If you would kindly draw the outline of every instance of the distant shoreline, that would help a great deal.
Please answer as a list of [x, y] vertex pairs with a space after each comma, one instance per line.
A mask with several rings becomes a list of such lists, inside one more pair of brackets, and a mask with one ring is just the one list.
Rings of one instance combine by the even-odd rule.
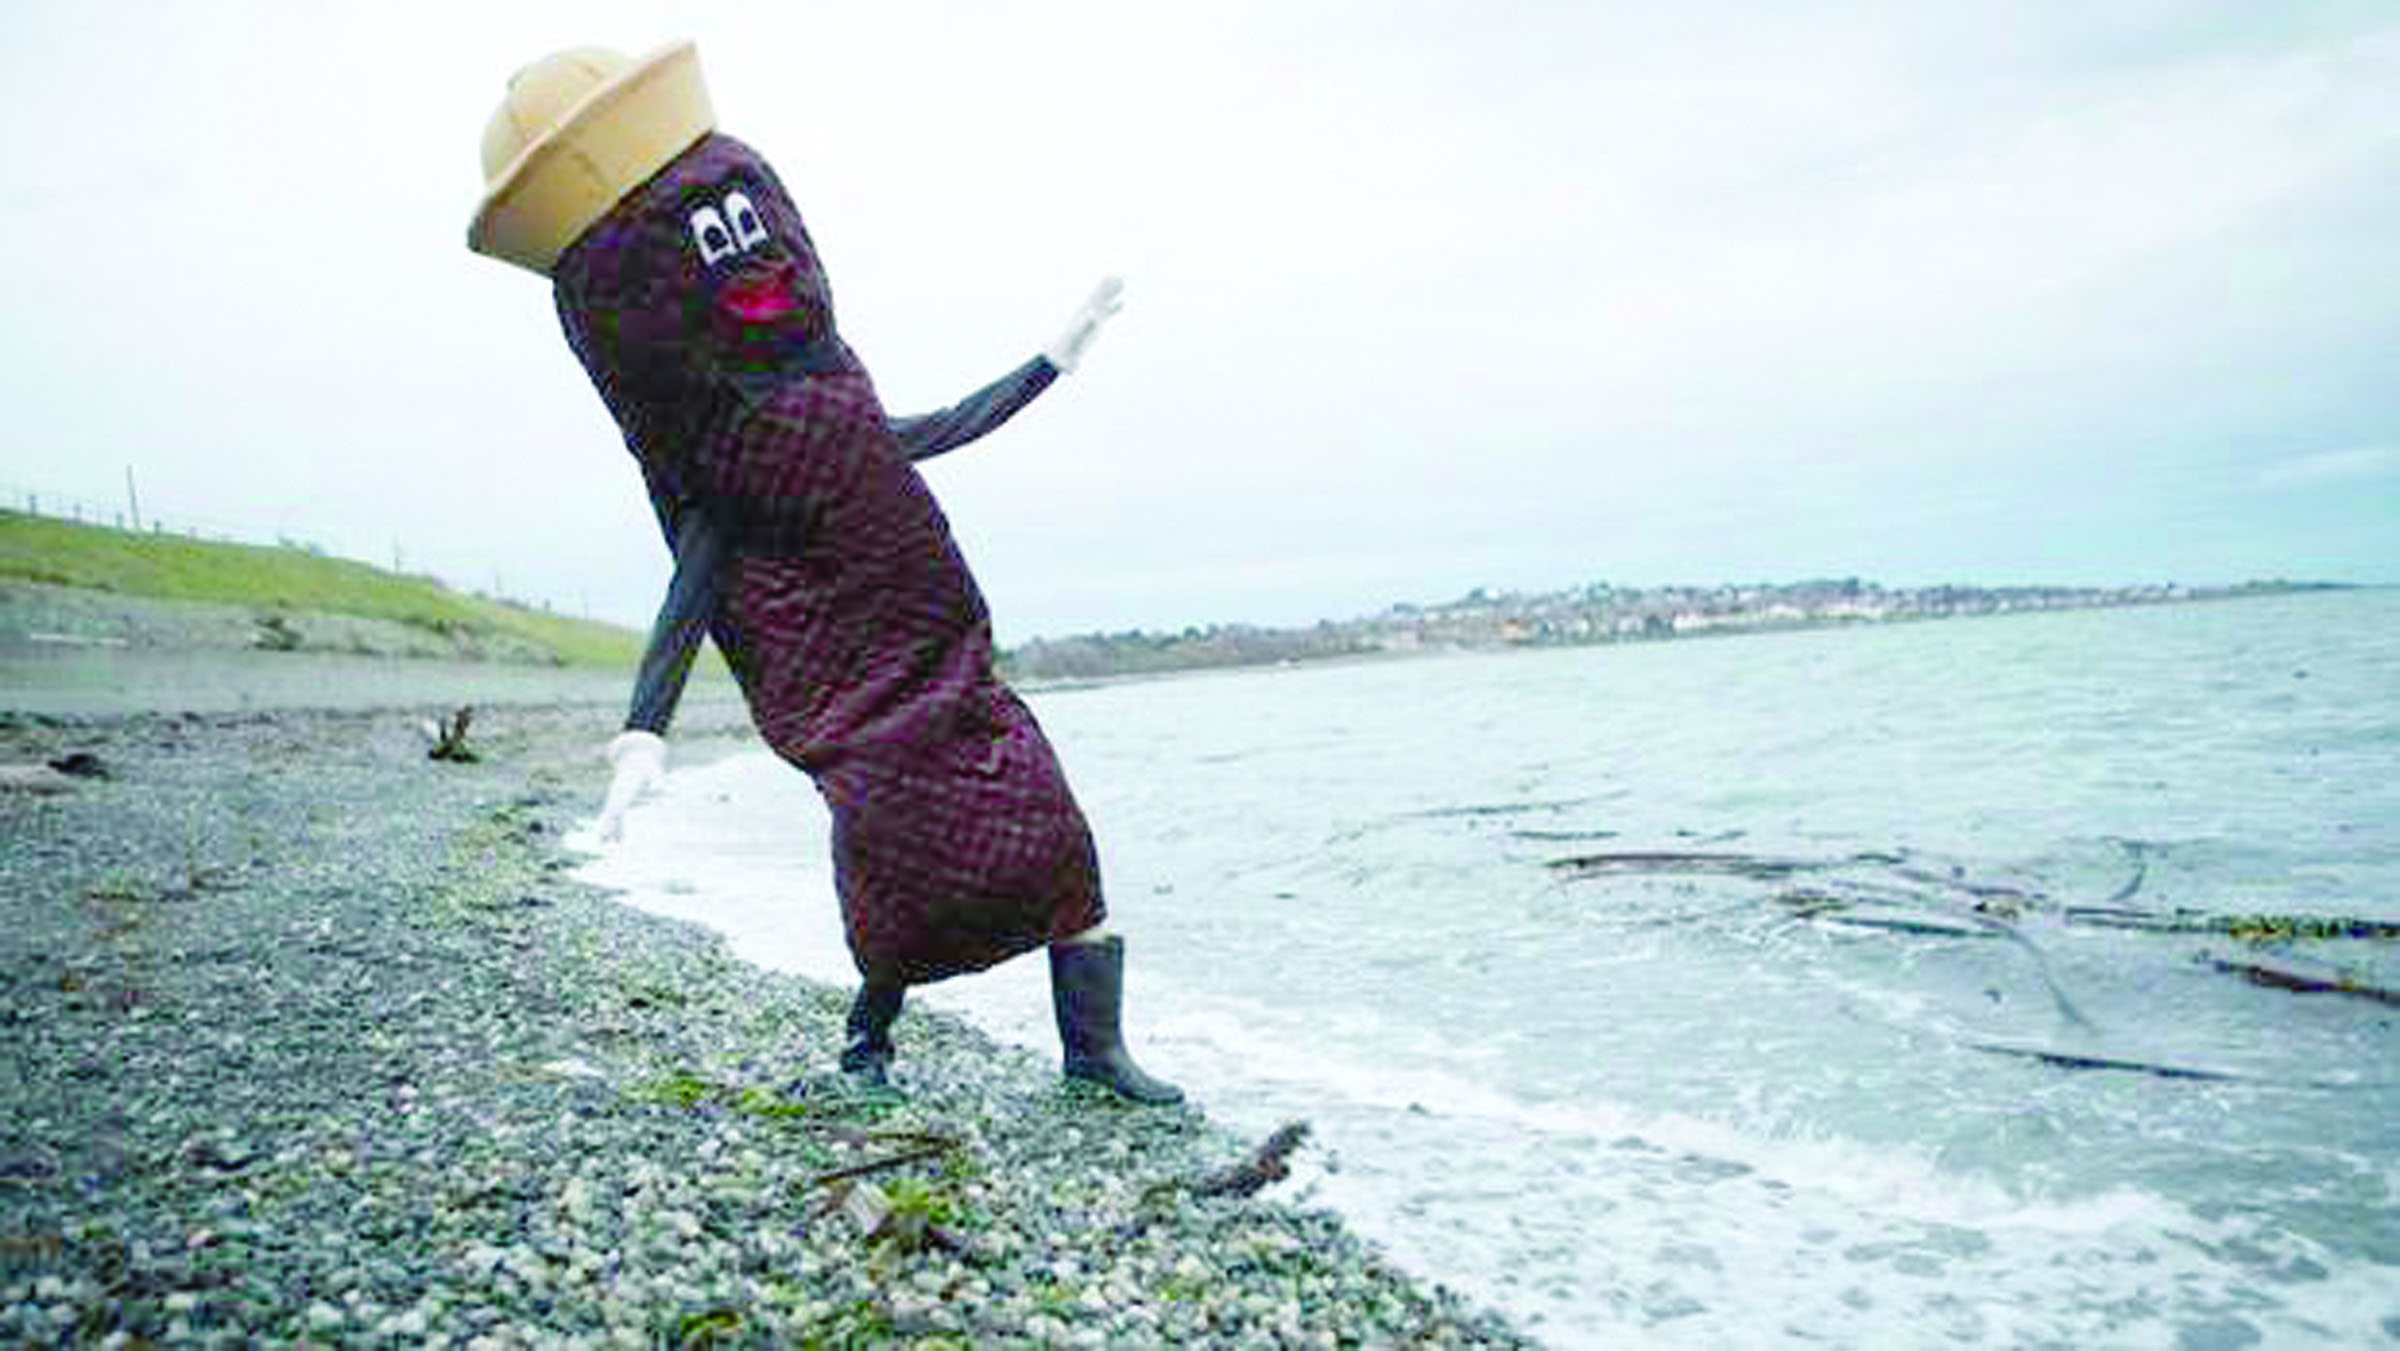
[[2048, 612], [2126, 608], [2374, 589], [2360, 584], [2260, 581], [2217, 587], [2162, 586], [2103, 588], [1947, 586], [1896, 590], [1848, 579], [1780, 585], [1635, 588], [1594, 587], [1533, 595], [1474, 591], [1457, 601], [1432, 606], [1400, 605], [1366, 618], [1289, 629], [1233, 625], [1158, 634], [1139, 631], [1030, 640], [1002, 654], [1003, 673], [1027, 686], [1049, 688], [1148, 676], [1445, 654], [1587, 647]]
[[[412, 646], [403, 627], [336, 615], [289, 616], [266, 642], [256, 611], [219, 603], [171, 601], [28, 583], [0, 584], [0, 710], [55, 717], [448, 706], [620, 704], [630, 696], [633, 669], [531, 660], [514, 649], [469, 657]], [[2379, 589], [2359, 584], [2270, 582], [2218, 588], [2062, 589], [1941, 588], [1897, 593], [1864, 585], [1829, 604], [1815, 587], [1612, 590], [1602, 593], [1615, 611], [1640, 618], [1634, 629], [1573, 627], [1593, 614], [1591, 593], [1470, 597], [1440, 607], [1399, 606], [1376, 618], [1300, 629], [1220, 628], [1177, 635], [1121, 634], [1032, 640], [1000, 654], [1002, 675], [1027, 692], [1066, 692], [1160, 678], [1381, 662], [1435, 656], [1591, 647], [2076, 610], [2125, 608]], [[741, 721], [741, 695], [728, 675], [702, 668], [684, 702], [684, 720]]]

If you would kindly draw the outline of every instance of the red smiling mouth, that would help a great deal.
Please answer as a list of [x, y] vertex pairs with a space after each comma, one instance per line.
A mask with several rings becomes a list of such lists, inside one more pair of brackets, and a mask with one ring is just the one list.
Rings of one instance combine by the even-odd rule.
[[720, 305], [735, 318], [747, 323], [769, 323], [785, 317], [800, 308], [788, 267], [776, 267], [771, 269], [745, 273], [728, 281], [720, 295]]

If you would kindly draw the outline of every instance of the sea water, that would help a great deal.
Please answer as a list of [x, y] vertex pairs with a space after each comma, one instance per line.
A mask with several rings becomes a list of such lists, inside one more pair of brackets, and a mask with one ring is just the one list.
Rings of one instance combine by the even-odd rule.
[[[1184, 677], [1032, 694], [1099, 836], [1114, 926], [1129, 939], [1128, 1036], [1146, 1067], [1185, 1086], [1213, 1119], [1252, 1137], [1304, 1117], [1316, 1131], [1289, 1194], [1338, 1209], [1404, 1266], [1491, 1304], [1552, 1345], [2400, 1346], [2400, 1009], [2367, 993], [2400, 986], [2388, 935], [2259, 942], [2286, 919], [2400, 922], [2400, 593], [2358, 592]], [[748, 959], [847, 985], [820, 802], [802, 777], [762, 752], [676, 773], [584, 874], [639, 905], [720, 927]], [[1045, 965], [1037, 956], [912, 996], [1053, 1054]], [[2253, 984], [2238, 968], [2294, 958], [2351, 992], [2300, 993]]]

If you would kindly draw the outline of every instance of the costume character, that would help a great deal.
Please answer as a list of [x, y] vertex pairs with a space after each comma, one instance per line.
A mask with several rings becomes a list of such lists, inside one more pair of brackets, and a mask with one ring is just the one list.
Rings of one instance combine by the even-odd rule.
[[[994, 674], [987, 606], [904, 440], [836, 326], [829, 287], [800, 215], [765, 159], [717, 130], [694, 47], [682, 42], [635, 62], [599, 48], [560, 53], [519, 71], [484, 137], [485, 197], [469, 229], [469, 247], [550, 278], [563, 330], [633, 452], [677, 565], [634, 717], [670, 715], [700, 616], [733, 670], [757, 730], [773, 751], [810, 775], [830, 809], [835, 878], [849, 948], [862, 977], [842, 1066], [881, 1084], [894, 1053], [890, 1030], [908, 986], [977, 970], [1047, 946], [1065, 1072], [1141, 1102], [1176, 1102], [1181, 1092], [1141, 1071], [1120, 1036], [1124, 942], [1107, 931], [1093, 837], [1033, 714]], [[619, 779], [655, 768], [656, 730], [637, 726], [618, 739]], [[1107, 288], [1048, 362], [1071, 364], [1115, 302]]]
[[[641, 662], [624, 733], [609, 748], [617, 769], [597, 827], [602, 839], [615, 839], [634, 796], [663, 778], [664, 739], [715, 609], [731, 532], [697, 503], [684, 503], [660, 522], [671, 544], [675, 567]], [[1058, 342], [993, 383], [940, 412], [890, 419], [888, 428], [910, 461], [923, 461], [972, 442], [1000, 426], [1072, 368], [1077, 346], [1086, 344], [1115, 304], [1117, 286], [1105, 283]]]

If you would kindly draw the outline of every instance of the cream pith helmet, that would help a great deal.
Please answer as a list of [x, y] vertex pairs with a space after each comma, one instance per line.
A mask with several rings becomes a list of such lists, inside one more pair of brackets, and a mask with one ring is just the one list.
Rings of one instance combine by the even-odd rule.
[[486, 193], [468, 229], [468, 248], [548, 276], [560, 254], [625, 195], [715, 128], [713, 112], [694, 44], [685, 40], [634, 61], [608, 48], [586, 47], [555, 53], [516, 72], [482, 139]]

